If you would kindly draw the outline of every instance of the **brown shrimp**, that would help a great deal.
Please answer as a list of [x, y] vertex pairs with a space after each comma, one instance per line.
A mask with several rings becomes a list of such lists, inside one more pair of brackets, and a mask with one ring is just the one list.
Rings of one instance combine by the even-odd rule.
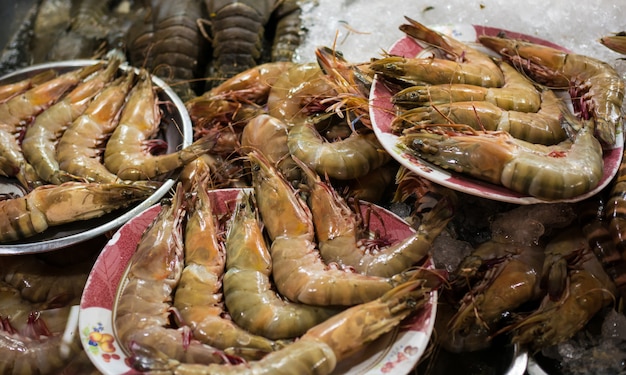
[[227, 314], [234, 315], [232, 311], [226, 312], [223, 299], [228, 296], [228, 292], [222, 293], [222, 279], [226, 278], [224, 274], [226, 258], [225, 244], [219, 233], [220, 229], [217, 216], [213, 209], [213, 204], [204, 184], [207, 176], [199, 176], [194, 182], [190, 191], [193, 201], [189, 203], [192, 207], [188, 208], [188, 217], [184, 233], [184, 250], [185, 264], [174, 298], [174, 307], [179, 311], [182, 322], [190, 327], [195, 339], [219, 349], [233, 351], [244, 357], [251, 359], [279, 348], [280, 344], [237, 325]]
[[583, 120], [589, 120], [594, 127], [594, 133], [604, 145], [613, 146], [615, 142], [617, 129], [621, 129], [623, 121], [622, 105], [624, 97], [625, 85], [623, 80], [613, 67], [607, 63], [591, 57], [562, 51], [550, 47], [503, 37], [480, 36], [479, 41], [484, 45], [500, 54], [516, 68], [523, 71], [531, 78], [539, 83], [555, 88], [565, 89], [569, 91], [574, 109]]
[[84, 113], [75, 119], [61, 137], [56, 148], [56, 158], [60, 169], [75, 179], [80, 179], [91, 182], [108, 183], [121, 182], [119, 177], [107, 169], [101, 161], [101, 149], [103, 145], [117, 126], [122, 109], [126, 101], [127, 96], [134, 82], [134, 72], [128, 72], [124, 77], [120, 77], [109, 85], [89, 104]]
[[272, 339], [291, 339], [302, 335], [310, 328], [337, 313], [337, 309], [319, 307], [291, 302], [277, 295], [271, 285], [272, 260], [263, 235], [261, 223], [256, 212], [253, 195], [244, 195], [239, 202], [231, 220], [225, 244], [227, 257], [224, 285], [225, 302], [229, 312], [238, 325], [253, 333]]
[[0, 210], [2, 219], [0, 223], [0, 242], [6, 242], [26, 238], [45, 231], [48, 227], [99, 217], [105, 214], [127, 206], [137, 201], [145, 199], [153, 193], [155, 189], [145, 186], [130, 186], [126, 184], [102, 184], [75, 182], [67, 182], [61, 185], [46, 185], [38, 187], [22, 197], [0, 201]]
[[435, 58], [407, 58], [395, 56], [386, 57], [372, 61], [369, 66], [373, 71], [392, 78], [416, 85], [427, 84], [468, 84], [487, 87], [501, 87], [504, 83], [504, 78], [501, 70], [495, 63], [490, 56], [461, 42], [430, 29], [423, 25], [405, 16], [409, 24], [400, 25], [400, 30], [412, 37], [433, 47], [444, 54], [445, 59]]
[[475, 85], [461, 84], [417, 85], [400, 90], [392, 96], [392, 103], [398, 106], [407, 109], [425, 105], [439, 105], [462, 101], [470, 101], [477, 102], [484, 101], [495, 105], [504, 110], [508, 110], [524, 112], [535, 112], [540, 109], [541, 101], [540, 94], [533, 82], [510, 65], [503, 61], [496, 61], [502, 71], [504, 79], [503, 87], [484, 87]]
[[606, 47], [612, 50], [621, 54], [626, 55], [626, 31], [622, 31], [616, 33], [612, 35], [608, 35], [600, 38], [599, 42]]
[[448, 123], [468, 125], [476, 130], [505, 131], [514, 137], [532, 143], [547, 145], [556, 144], [568, 138], [563, 126], [569, 111], [562, 101], [552, 90], [546, 89], [541, 92], [541, 108], [536, 112], [524, 112], [503, 110], [493, 103], [477, 101], [457, 102], [410, 109], [402, 112], [392, 121], [391, 126], [394, 133], [399, 134], [406, 132], [410, 132], [412, 128], [417, 128], [425, 124], [444, 124]]
[[61, 100], [42, 112], [27, 129], [22, 142], [22, 149], [27, 161], [32, 165], [39, 177], [43, 180], [57, 185], [73, 179], [60, 169], [56, 154], [57, 145], [61, 137], [67, 129], [89, 106], [92, 100], [116, 74], [121, 61], [115, 59], [108, 62], [107, 68], [97, 73], [92, 77], [81, 83]]
[[311, 210], [318, 245], [321, 256], [327, 264], [337, 264], [343, 268], [353, 269], [357, 272], [367, 275], [383, 277], [391, 277], [419, 264], [428, 258], [432, 242], [442, 231], [453, 216], [453, 202], [444, 197], [423, 221], [415, 233], [396, 243], [379, 247], [366, 239], [360, 237], [360, 230], [357, 216], [337, 193], [329, 183], [322, 181], [320, 177], [302, 163], [295, 159], [304, 171], [306, 182], [309, 189], [309, 206]]
[[215, 138], [212, 134], [198, 140], [191, 145], [177, 151], [168, 154], [158, 155], [151, 154], [149, 149], [150, 141], [159, 130], [161, 116], [150, 76], [146, 71], [142, 70], [139, 77], [139, 81], [132, 90], [122, 111], [119, 123], [111, 135], [106, 145], [104, 155], [104, 164], [108, 170], [124, 180], [151, 180], [173, 171], [211, 149], [215, 144]]
[[50, 80], [56, 77], [57, 73], [53, 70], [46, 70], [36, 75], [23, 79], [17, 82], [8, 83], [0, 85], [0, 103], [5, 102], [14, 97], [21, 94], [39, 84]]
[[295, 342], [280, 350], [270, 353], [258, 361], [234, 365], [225, 365], [183, 364], [154, 357], [142, 359], [146, 362], [152, 362], [154, 368], [164, 372], [180, 375], [221, 374], [330, 374], [339, 362], [362, 350], [372, 341], [395, 328], [407, 317], [423, 307], [432, 289], [439, 284], [420, 279], [408, 281], [392, 289], [377, 299], [348, 309], [311, 328]]
[[[179, 282], [184, 265], [183, 232], [183, 222], [185, 213], [184, 200], [184, 192], [178, 183], [174, 196], [161, 202], [161, 210], [143, 234], [131, 259], [118, 291], [118, 296], [113, 313], [115, 334], [126, 352], [131, 353], [158, 350], [169, 358], [187, 362], [216, 363], [228, 362], [226, 355], [221, 351], [192, 339], [191, 333], [188, 329], [171, 327], [170, 322], [170, 311], [172, 307], [173, 292]], [[146, 363], [134, 361], [131, 365], [137, 369], [147, 371]]]
[[272, 243], [270, 249], [273, 265], [273, 278], [279, 292], [289, 300], [316, 305], [352, 305], [376, 299], [395, 286], [407, 280], [415, 272], [408, 272], [388, 277], [378, 277], [343, 271], [324, 264], [314, 243], [315, 236], [311, 214], [306, 204], [294, 189], [260, 153], [253, 151], [248, 154], [248, 158], [252, 164], [252, 174], [258, 209]]

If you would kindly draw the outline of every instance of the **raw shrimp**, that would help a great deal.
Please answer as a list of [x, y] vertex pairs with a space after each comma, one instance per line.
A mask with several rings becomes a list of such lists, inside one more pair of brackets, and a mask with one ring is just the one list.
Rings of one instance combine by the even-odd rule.
[[352, 305], [376, 299], [397, 285], [407, 280], [414, 272], [401, 273], [388, 278], [363, 275], [332, 268], [324, 264], [314, 243], [315, 236], [311, 214], [305, 202], [297, 194], [292, 186], [270, 165], [262, 154], [254, 151], [248, 154], [248, 158], [252, 164], [252, 173], [258, 208], [266, 230], [272, 242], [270, 249], [273, 265], [273, 278], [278, 291], [290, 300], [313, 305]]
[[149, 150], [150, 139], [158, 132], [161, 116], [157, 106], [157, 102], [150, 75], [143, 69], [140, 74], [139, 81], [132, 90], [122, 111], [118, 126], [114, 130], [106, 145], [104, 156], [104, 163], [108, 170], [125, 180], [148, 180], [156, 178], [173, 171], [211, 149], [215, 144], [215, 136], [210, 134], [198, 140], [191, 145], [180, 150], [168, 154], [158, 155], [152, 155]]
[[[52, 374], [60, 370], [76, 356], [81, 352], [80, 334], [69, 329], [50, 329], [44, 321], [37, 313], [30, 313], [25, 332], [16, 332], [6, 318], [0, 316], [0, 373], [8, 375], [37, 374]], [[71, 320], [76, 324], [78, 309], [69, 310], [67, 321], [71, 328]]]
[[301, 160], [320, 174], [325, 174], [335, 179], [347, 180], [360, 177], [390, 161], [390, 156], [382, 147], [376, 136], [373, 132], [358, 133], [354, 132], [347, 138], [333, 142], [326, 141], [318, 132], [311, 121], [304, 121], [291, 127], [288, 136], [288, 145], [291, 156]]
[[32, 303], [59, 304], [78, 303], [84, 288], [85, 283], [93, 262], [88, 260], [67, 266], [57, 266], [41, 260], [35, 255], [22, 255], [18, 256], [8, 256], [0, 257], [0, 278], [19, 290], [22, 298]]
[[42, 184], [35, 170], [25, 159], [20, 144], [26, 125], [31, 122], [34, 117], [53, 104], [66, 92], [85, 78], [101, 68], [103, 63], [98, 63], [87, 67], [69, 72], [32, 88], [24, 93], [0, 104], [0, 138], [2, 138], [2, 157], [0, 161], [0, 170], [8, 177], [15, 176], [25, 189], [29, 189]]
[[391, 126], [394, 133], [410, 132], [413, 127], [419, 127], [424, 124], [443, 124], [447, 123], [468, 125], [477, 130], [491, 130], [506, 131], [514, 137], [528, 142], [546, 145], [556, 144], [566, 139], [567, 135], [563, 128], [563, 124], [569, 111], [560, 98], [552, 90], [546, 89], [541, 92], [541, 108], [536, 112], [506, 111], [491, 103], [470, 101], [436, 105], [411, 109], [404, 111], [393, 120]]
[[181, 375], [222, 374], [330, 374], [339, 362], [364, 349], [367, 344], [401, 324], [402, 320], [423, 307], [433, 287], [423, 280], [412, 280], [395, 287], [377, 299], [348, 309], [311, 328], [295, 342], [280, 350], [269, 354], [259, 361], [233, 365], [221, 365], [183, 364], [154, 357], [145, 359], [146, 362], [153, 361], [155, 369], [167, 373]]
[[371, 62], [370, 68], [377, 73], [415, 85], [432, 84], [468, 84], [489, 87], [500, 87], [505, 83], [502, 71], [491, 58], [490, 56], [467, 45], [428, 28], [421, 24], [405, 16], [409, 24], [400, 25], [400, 30], [412, 37], [433, 47], [444, 54], [445, 59], [435, 58], [408, 58], [393, 56], [382, 58]]
[[[184, 192], [179, 183], [172, 199], [162, 200], [160, 212], [143, 234], [136, 250], [131, 259], [118, 291], [118, 298], [114, 307], [113, 318], [115, 333], [124, 349], [130, 354], [148, 350], [158, 350], [168, 357], [185, 362], [218, 363], [228, 362], [226, 355], [221, 351], [194, 340], [188, 328], [175, 328], [170, 326], [170, 311], [172, 307], [173, 292], [179, 282], [183, 268], [184, 256], [183, 244]], [[142, 370], [150, 370], [146, 363], [131, 356], [131, 363], [134, 368]]]
[[87, 109], [93, 99], [116, 74], [120, 61], [116, 59], [109, 62], [107, 68], [97, 73], [89, 79], [81, 83], [61, 100], [50, 107], [37, 116], [33, 123], [27, 129], [22, 144], [22, 149], [27, 161], [32, 165], [39, 177], [43, 180], [57, 185], [73, 179], [64, 172], [60, 170], [56, 155], [57, 143], [69, 125]]
[[495, 105], [504, 110], [510, 110], [524, 112], [535, 112], [539, 110], [541, 103], [540, 93], [531, 81], [506, 62], [502, 61], [496, 61], [502, 71], [505, 84], [501, 87], [484, 87], [475, 85], [457, 84], [422, 85], [412, 86], [395, 93], [392, 97], [392, 103], [403, 108], [412, 108], [425, 105], [439, 105], [462, 101], [472, 101], [477, 102], [484, 101]]
[[110, 84], [89, 104], [84, 113], [74, 120], [59, 140], [56, 150], [56, 158], [60, 169], [76, 179], [80, 179], [91, 182], [106, 183], [112, 183], [121, 182], [119, 177], [107, 169], [101, 161], [102, 146], [117, 126], [121, 112], [134, 81], [134, 73], [131, 71]]
[[174, 295], [174, 307], [179, 311], [182, 322], [190, 327], [195, 339], [222, 350], [233, 350], [246, 358], [249, 354], [253, 358], [260, 353], [265, 354], [279, 348], [279, 344], [241, 328], [228, 317], [223, 305], [222, 285], [226, 256], [223, 240], [219, 234], [220, 230], [217, 217], [204, 183], [207, 177], [198, 176], [192, 186], [193, 201], [189, 203], [192, 207], [188, 208], [188, 219], [185, 227], [184, 238], [185, 267], [182, 272], [179, 284]]
[[623, 119], [622, 109], [625, 87], [624, 81], [611, 65], [607, 63], [588, 56], [565, 52], [549, 47], [503, 37], [480, 36], [479, 40], [484, 45], [500, 54], [519, 70], [523, 70], [529, 77], [542, 84], [555, 88], [565, 89], [569, 91], [574, 109], [583, 120], [590, 120], [594, 127], [594, 133], [604, 145], [614, 146], [616, 138], [616, 132], [622, 128]]
[[309, 206], [311, 211], [320, 253], [327, 265], [335, 263], [344, 268], [349, 268], [366, 275], [385, 277], [389, 277], [402, 272], [418, 264], [428, 258], [432, 242], [441, 232], [452, 218], [453, 208], [449, 198], [443, 198], [438, 204], [424, 219], [415, 233], [396, 243], [380, 247], [376, 246], [376, 240], [372, 241], [359, 237], [361, 233], [357, 216], [337, 193], [329, 183], [323, 182], [319, 176], [296, 159], [298, 163], [305, 173], [306, 183], [309, 188]]
[[593, 254], [579, 228], [575, 226], [562, 232], [545, 247], [546, 256], [543, 268], [544, 279], [548, 289], [548, 293], [536, 311], [506, 329], [513, 331], [512, 342], [530, 346], [531, 350], [537, 351], [548, 346], [555, 345], [570, 338], [587, 324], [592, 317], [604, 307], [615, 300], [615, 286], [606, 274], [597, 258]]
[[46, 70], [34, 76], [26, 78], [17, 82], [10, 83], [4, 84], [0, 86], [0, 103], [5, 102], [14, 97], [21, 94], [39, 84], [43, 83], [52, 79], [57, 76], [55, 70]]
[[406, 145], [408, 152], [414, 152], [419, 156], [441, 167], [464, 173], [479, 179], [504, 186], [516, 192], [547, 200], [568, 199], [588, 192], [597, 186], [603, 174], [602, 147], [588, 127], [583, 127], [574, 136], [574, 141], [567, 140], [557, 145], [551, 146], [536, 145], [514, 138], [506, 132], [473, 132], [445, 134], [436, 134], [428, 132], [419, 132], [403, 135], [400, 140]]
[[49, 227], [99, 217], [105, 214], [127, 206], [137, 201], [145, 199], [153, 193], [155, 189], [145, 186], [130, 186], [126, 184], [102, 184], [75, 182], [68, 182], [61, 185], [46, 185], [38, 187], [22, 197], [0, 201], [0, 210], [2, 219], [0, 223], [0, 242], [6, 242], [26, 238], [45, 231]]
[[261, 224], [255, 210], [255, 202], [252, 195], [243, 195], [233, 215], [225, 242], [227, 256], [226, 271], [224, 278], [224, 288], [225, 302], [229, 312], [238, 325], [253, 333], [272, 339], [290, 339], [300, 336], [313, 326], [322, 322], [339, 311], [336, 309], [312, 306], [291, 302], [277, 295], [271, 285], [272, 260], [263, 236]]

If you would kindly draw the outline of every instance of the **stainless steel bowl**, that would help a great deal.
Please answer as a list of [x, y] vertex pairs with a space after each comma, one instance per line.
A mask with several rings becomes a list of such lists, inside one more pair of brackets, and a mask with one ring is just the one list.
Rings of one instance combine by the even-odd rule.
[[[79, 243], [116, 229], [133, 217], [155, 204], [168, 193], [176, 181], [176, 177], [172, 175], [166, 177], [162, 186], [158, 189], [147, 199], [140, 203], [124, 209], [116, 211], [96, 219], [81, 221], [49, 228], [45, 232], [23, 240], [0, 244], [0, 255], [37, 253], [55, 250]], [[161, 103], [168, 103], [161, 107], [163, 112], [161, 137], [168, 143], [168, 153], [191, 144], [193, 140], [193, 132], [191, 120], [181, 99], [175, 94], [173, 90], [157, 77], [153, 76], [152, 81], [158, 89], [157, 93]], [[0, 85], [21, 80], [46, 70], [53, 69], [61, 73], [97, 63], [95, 60], [71, 60], [37, 65], [16, 71], [0, 78]], [[21, 194], [21, 190], [16, 179], [0, 178], [0, 193], [14, 193]], [[133, 68], [123, 65], [120, 70], [125, 71]]]

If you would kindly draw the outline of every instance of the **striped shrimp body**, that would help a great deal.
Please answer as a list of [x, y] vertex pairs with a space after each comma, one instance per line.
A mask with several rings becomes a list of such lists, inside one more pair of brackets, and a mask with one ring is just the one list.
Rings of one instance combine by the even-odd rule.
[[491, 58], [490, 56], [467, 45], [428, 28], [405, 16], [409, 24], [400, 25], [400, 30], [412, 37], [431, 46], [444, 53], [445, 58], [407, 58], [395, 56], [387, 57], [372, 61], [370, 68], [377, 73], [416, 85], [429, 84], [468, 84], [487, 87], [501, 87], [504, 83], [504, 78], [501, 70]]
[[377, 299], [348, 309], [311, 328], [295, 342], [280, 350], [270, 353], [260, 360], [236, 365], [221, 365], [181, 364], [174, 361], [165, 362], [161, 361], [159, 370], [167, 374], [186, 375], [219, 374], [330, 374], [335, 368], [338, 362], [364, 349], [369, 343], [398, 326], [404, 319], [424, 305], [433, 287], [423, 280], [412, 280], [395, 287]]
[[264, 239], [261, 224], [254, 209], [255, 203], [252, 195], [242, 197], [233, 216], [226, 240], [227, 261], [224, 282], [225, 302], [229, 312], [238, 325], [256, 334], [273, 339], [291, 339], [302, 335], [310, 328], [338, 312], [336, 309], [318, 307], [291, 302], [278, 296], [271, 286], [272, 260]]
[[151, 140], [159, 130], [161, 116], [150, 76], [146, 71], [142, 71], [138, 82], [132, 90], [122, 111], [118, 126], [114, 130], [106, 145], [104, 156], [104, 163], [107, 169], [122, 179], [135, 181], [155, 179], [173, 171], [211, 149], [215, 143], [214, 135], [208, 135], [185, 148], [168, 154], [158, 155], [151, 155], [149, 148]]
[[417, 132], [402, 136], [402, 141], [410, 151], [431, 162], [444, 168], [463, 173], [479, 179], [504, 186], [516, 192], [550, 200], [571, 198], [586, 193], [598, 185], [603, 173], [602, 147], [588, 127], [584, 127], [577, 132], [573, 142], [567, 140], [557, 145], [547, 146], [532, 144], [517, 139], [505, 132], [482, 132], [443, 134], [437, 134], [426, 132]]
[[524, 112], [536, 112], [540, 109], [541, 103], [540, 93], [529, 79], [507, 63], [499, 60], [498, 65], [502, 71], [505, 84], [501, 87], [484, 87], [475, 85], [459, 84], [419, 85], [409, 87], [394, 94], [391, 100], [394, 104], [406, 109], [421, 106], [448, 104], [452, 102], [461, 102], [470, 101], [477, 102], [484, 101], [495, 105], [501, 109]]
[[[179, 282], [184, 265], [183, 234], [183, 219], [185, 214], [184, 201], [184, 193], [179, 183], [171, 200], [162, 200], [161, 211], [143, 234], [136, 251], [131, 258], [127, 271], [121, 283], [113, 315], [115, 332], [126, 352], [131, 353], [159, 351], [169, 358], [185, 362], [222, 363], [227, 359], [223, 352], [192, 339], [190, 331], [180, 328], [170, 327], [170, 313], [172, 306], [173, 292]], [[135, 361], [132, 366], [141, 370], [150, 370], [146, 363]]]
[[376, 299], [397, 285], [407, 280], [414, 272], [401, 273], [388, 278], [363, 275], [329, 267], [322, 261], [314, 241], [315, 234], [310, 210], [293, 188], [267, 161], [263, 155], [252, 151], [247, 155], [252, 165], [252, 174], [259, 212], [272, 242], [270, 249], [273, 265], [273, 278], [279, 292], [290, 300], [313, 305], [352, 305]]
[[34, 189], [22, 197], [0, 201], [0, 211], [2, 219], [0, 223], [0, 242], [5, 242], [26, 238], [45, 231], [48, 227], [99, 217], [105, 214], [127, 206], [137, 201], [145, 199], [154, 192], [154, 188], [124, 185], [120, 184], [94, 184], [78, 182], [68, 182], [61, 185], [45, 185]]
[[410, 131], [411, 127], [418, 127], [425, 124], [443, 124], [447, 123], [468, 125], [477, 130], [491, 130], [506, 131], [514, 137], [528, 142], [549, 145], [556, 144], [568, 138], [562, 124], [569, 112], [563, 101], [552, 91], [546, 88], [541, 95], [541, 108], [536, 112], [506, 111], [491, 103], [470, 101], [464, 102], [455, 102], [426, 107], [419, 107], [405, 111], [393, 120], [391, 125], [394, 132], [398, 133]]
[[621, 54], [626, 55], [626, 31], [622, 31], [611, 35], [607, 35], [601, 38], [600, 38], [599, 42], [606, 47], [612, 50]]
[[22, 144], [24, 155], [42, 180], [58, 185], [73, 178], [60, 169], [56, 153], [57, 145], [62, 135], [73, 122], [86, 111], [91, 102], [112, 79], [116, 75], [120, 60], [109, 61], [107, 68], [99, 72], [89, 79], [81, 83], [61, 100], [37, 116], [34, 122], [27, 129]]
[[[0, 366], [0, 373], [8, 375], [37, 374], [50, 374], [59, 372], [77, 355], [83, 350], [79, 339], [80, 335], [75, 332], [63, 331], [64, 325], [60, 327], [49, 326], [38, 314], [33, 312], [28, 317], [27, 327], [19, 332], [13, 328], [10, 321], [4, 317], [0, 316]], [[62, 314], [75, 314], [72, 310], [63, 309]], [[69, 315], [65, 320], [69, 319]]]
[[347, 267], [363, 274], [382, 277], [392, 277], [427, 259], [432, 242], [441, 232], [453, 217], [451, 203], [446, 198], [442, 199], [423, 221], [417, 231], [412, 235], [401, 241], [383, 248], [369, 247], [366, 240], [359, 239], [360, 231], [357, 218], [348, 205], [329, 184], [322, 181], [319, 176], [306, 166], [296, 160], [304, 171], [309, 189], [309, 205], [311, 210], [320, 253], [326, 264], [337, 263], [343, 268]]
[[134, 73], [130, 72], [124, 77], [119, 78], [108, 86], [98, 95], [81, 116], [74, 120], [59, 140], [57, 148], [56, 155], [60, 169], [77, 179], [82, 179], [92, 182], [111, 183], [120, 182], [118, 176], [108, 170], [101, 161], [101, 148], [118, 124], [119, 117], [134, 80]]
[[390, 156], [383, 149], [374, 133], [362, 133], [354, 132], [345, 139], [333, 142], [328, 141], [320, 135], [311, 121], [303, 121], [290, 128], [287, 141], [290, 153], [294, 157], [299, 159], [308, 165], [320, 174], [325, 174], [333, 178], [344, 180], [348, 180], [361, 177], [381, 166], [390, 160]]
[[[174, 298], [174, 307], [179, 311], [182, 322], [190, 327], [195, 339], [219, 349], [234, 351], [243, 357], [254, 358], [260, 353], [265, 354], [279, 348], [278, 343], [241, 328], [229, 318], [224, 318], [227, 314], [223, 306], [222, 283], [226, 258], [224, 243], [219, 234], [220, 230], [211, 200], [201, 179], [196, 179], [193, 185], [194, 198], [188, 211], [188, 219], [185, 227], [184, 240], [185, 265]], [[235, 315], [230, 310], [230, 316]]]
[[615, 143], [617, 130], [621, 129], [623, 121], [622, 107], [625, 88], [624, 83], [619, 74], [609, 64], [591, 57], [565, 52], [549, 47], [503, 37], [480, 36], [479, 40], [484, 45], [500, 54], [518, 69], [522, 70], [531, 78], [539, 83], [555, 88], [565, 89], [569, 91], [575, 110], [583, 120], [590, 120], [595, 127], [595, 134], [603, 144], [611, 146]]

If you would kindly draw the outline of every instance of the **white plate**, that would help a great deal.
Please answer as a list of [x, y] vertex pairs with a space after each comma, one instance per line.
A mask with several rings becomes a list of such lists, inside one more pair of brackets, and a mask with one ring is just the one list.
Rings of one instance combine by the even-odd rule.
[[[159, 206], [155, 205], [129, 221], [120, 228], [106, 245], [96, 261], [87, 281], [80, 305], [79, 330], [83, 346], [88, 356], [99, 371], [106, 375], [129, 374], [138, 373], [128, 366], [128, 359], [114, 335], [112, 316], [112, 310], [120, 280], [136, 248], [142, 234], [160, 210]], [[403, 322], [400, 328], [388, 333], [371, 344], [355, 357], [343, 361], [338, 364], [335, 374], [368, 374], [409, 373], [415, 366], [427, 347], [434, 325], [437, 297], [436, 293], [432, 293], [431, 297], [422, 310], [407, 321]], [[379, 207], [373, 207], [379, 213], [371, 216], [370, 228], [385, 234], [385, 238], [392, 240], [400, 240], [413, 233], [413, 229], [404, 221], [394, 214]], [[242, 189], [225, 189], [208, 191], [214, 202], [218, 214], [229, 213]]]
[[[552, 202], [556, 200], [544, 200], [512, 191], [502, 186], [492, 184], [446, 170], [401, 150], [398, 146], [398, 137], [391, 133], [390, 124], [394, 117], [394, 107], [390, 100], [393, 95], [377, 77], [373, 83], [370, 95], [370, 114], [374, 131], [380, 142], [388, 153], [401, 164], [418, 175], [446, 187], [462, 192], [489, 199], [518, 204], [530, 204]], [[511, 38], [519, 38], [561, 49], [563, 48], [549, 42], [530, 36], [490, 27], [462, 24], [434, 27], [433, 28], [458, 40], [468, 43], [481, 50], [488, 52], [486, 48], [479, 46], [477, 35], [497, 36], [501, 31]], [[617, 172], [622, 158], [624, 140], [622, 130], [618, 129], [616, 144], [612, 149], [604, 150], [604, 173], [597, 187], [585, 194], [562, 201], [571, 202], [579, 201], [594, 195], [608, 185]], [[405, 36], [396, 42], [390, 49], [389, 54], [407, 57], [415, 57], [424, 49], [412, 38]]]
[[[50, 251], [62, 248], [85, 241], [110, 231], [115, 230], [131, 218], [158, 202], [173, 186], [175, 179], [168, 177], [158, 189], [149, 197], [145, 200], [127, 208], [118, 210], [98, 218], [76, 222], [49, 228], [44, 232], [28, 238], [16, 241], [0, 244], [0, 255], [37, 253]], [[156, 76], [152, 76], [152, 80], [156, 89], [163, 113], [161, 121], [162, 133], [160, 137], [166, 141], [168, 145], [167, 153], [171, 153], [192, 143], [193, 132], [192, 124], [183, 102], [169, 86]], [[97, 60], [72, 60], [35, 65], [6, 75], [0, 78], [0, 85], [19, 81], [50, 69], [62, 73], [97, 63]], [[24, 195], [16, 179], [0, 177], [0, 193], [13, 193], [19, 195]], [[126, 71], [131, 68], [124, 64], [119, 71]]]

